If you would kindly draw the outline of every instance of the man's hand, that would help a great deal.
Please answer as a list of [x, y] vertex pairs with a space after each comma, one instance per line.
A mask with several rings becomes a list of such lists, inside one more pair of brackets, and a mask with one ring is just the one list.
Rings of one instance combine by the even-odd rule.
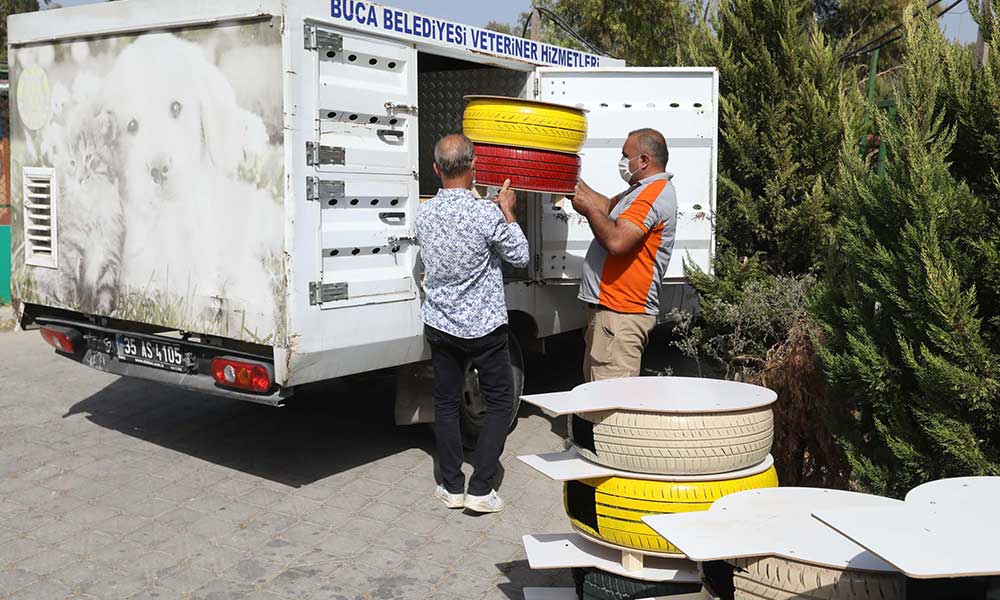
[[597, 242], [602, 246], [613, 256], [619, 256], [626, 255], [634, 250], [646, 234], [644, 230], [634, 223], [626, 219], [615, 220], [610, 218], [611, 200], [595, 191], [582, 181], [577, 184], [575, 195], [572, 199], [574, 209], [580, 214], [586, 218]]
[[514, 190], [509, 189], [510, 180], [506, 179], [497, 196], [492, 199], [496, 203], [500, 209], [508, 223], [512, 223], [517, 221], [516, 212], [516, 196]]
[[576, 187], [575, 195], [572, 198], [572, 204], [575, 211], [580, 214], [589, 219], [595, 215], [599, 215], [608, 216], [610, 212], [610, 199], [600, 194], [594, 190], [584, 182], [580, 180]]

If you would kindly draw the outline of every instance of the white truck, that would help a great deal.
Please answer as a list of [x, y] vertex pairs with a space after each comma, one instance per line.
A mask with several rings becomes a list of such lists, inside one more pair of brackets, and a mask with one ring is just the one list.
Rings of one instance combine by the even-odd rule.
[[[429, 357], [422, 334], [419, 249], [411, 231], [420, 197], [434, 194], [438, 184], [431, 168], [433, 145], [442, 135], [460, 130], [465, 95], [490, 93], [574, 105], [588, 109], [589, 133], [582, 155], [582, 179], [609, 195], [622, 189], [616, 166], [627, 131], [654, 126], [666, 135], [679, 201], [677, 240], [664, 291], [664, 311], [693, 302], [693, 293], [683, 283], [683, 260], [711, 268], [716, 187], [718, 75], [712, 68], [627, 68], [623, 62], [376, 4], [350, 0], [129, 0], [10, 16], [13, 285], [20, 326], [39, 329], [58, 352], [95, 369], [278, 406], [304, 383], [420, 363]], [[565, 198], [521, 193], [521, 220], [534, 256], [528, 268], [506, 272], [507, 300], [516, 347], [536, 347], [549, 336], [584, 327], [584, 309], [576, 298], [583, 257], [593, 236]], [[399, 421], [411, 422], [432, 419], [428, 403], [407, 403], [396, 410]], [[470, 418], [482, 408], [470, 392]], [[400, 387], [412, 391], [412, 367]], [[520, 350], [511, 359], [521, 368]]]

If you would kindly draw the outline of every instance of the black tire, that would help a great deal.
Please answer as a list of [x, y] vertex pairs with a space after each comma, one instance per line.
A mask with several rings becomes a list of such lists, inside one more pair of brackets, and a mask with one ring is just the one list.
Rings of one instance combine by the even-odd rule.
[[[463, 445], [467, 449], [475, 449], [486, 408], [478, 391], [478, 381], [473, 382], [474, 372], [471, 372], [464, 394], [461, 410], [461, 418]], [[523, 391], [524, 383], [524, 360], [520, 345], [514, 333], [509, 331], [509, 349], [512, 369], [514, 377], [514, 386], [515, 398], [511, 417], [510, 432], [516, 426], [520, 403], [520, 397]]]
[[[656, 583], [632, 579], [597, 570], [578, 569], [583, 572], [582, 586], [578, 587], [578, 593], [582, 600], [632, 600], [674, 595], [696, 593], [702, 590], [701, 583], [674, 583], [664, 582]], [[574, 569], [574, 581], [579, 576]]]

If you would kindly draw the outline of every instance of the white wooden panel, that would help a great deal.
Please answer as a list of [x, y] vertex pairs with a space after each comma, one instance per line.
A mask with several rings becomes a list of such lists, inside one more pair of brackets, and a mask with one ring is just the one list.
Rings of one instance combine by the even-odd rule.
[[[541, 95], [539, 100], [575, 105], [588, 110], [588, 135], [582, 153], [581, 178], [597, 191], [608, 196], [616, 195], [629, 186], [620, 179], [617, 166], [625, 139], [630, 131], [646, 127], [657, 129], [666, 137], [670, 156], [666, 171], [672, 173], [678, 201], [678, 223], [674, 251], [665, 276], [666, 281], [683, 279], [683, 260], [692, 261], [706, 271], [710, 270], [714, 244], [712, 216], [715, 212], [718, 114], [717, 99], [717, 73], [714, 69], [644, 68], [566, 70], [543, 68], [538, 70]], [[586, 221], [575, 212], [568, 201], [546, 207], [541, 211], [543, 244], [542, 273], [545, 278], [577, 278], [592, 235]]]
[[683, 377], [636, 377], [607, 380], [583, 384], [569, 392], [522, 396], [522, 400], [535, 405], [555, 415], [561, 415], [609, 410], [626, 410], [671, 413], [714, 413], [747, 410], [770, 405], [778, 398], [773, 391], [759, 386], [732, 381]]
[[697, 564], [687, 560], [646, 557], [643, 569], [636, 571], [626, 571], [621, 565], [621, 550], [617, 550], [590, 542], [577, 534], [551, 534], [525, 535], [522, 539], [531, 569], [561, 569], [577, 567], [596, 568], [618, 575], [646, 581], [688, 583], [701, 581]]
[[742, 492], [725, 496], [714, 503], [708, 511], [691, 513], [649, 516], [641, 519], [658, 533], [668, 539], [693, 561], [709, 561], [745, 557], [776, 556], [831, 568], [894, 573], [895, 568], [882, 559], [824, 525], [811, 515], [817, 509], [851, 506], [868, 507], [903, 505], [900, 501], [881, 497], [842, 491], [810, 488], [772, 488]]
[[893, 565], [908, 576], [919, 579], [988, 576], [1000, 576], [1000, 519], [997, 515], [997, 506], [1000, 501], [1000, 477], [971, 477], [940, 480], [917, 487], [906, 496], [905, 504], [869, 507], [826, 508], [813, 512], [816, 518]]
[[947, 506], [965, 509], [982, 504], [986, 504], [994, 507], [1000, 504], [1000, 477], [963, 477], [937, 480], [923, 484], [913, 489], [906, 495], [905, 500], [907, 504], [927, 504], [942, 507]]
[[[524, 588], [523, 592], [525, 600], [579, 600], [574, 588]], [[668, 596], [659, 596], [654, 598], [642, 599], [643, 600], [712, 600], [711, 596], [705, 592], [690, 594], [676, 594]]]
[[752, 476], [765, 472], [773, 466], [774, 461], [771, 455], [758, 465], [733, 472], [696, 476], [673, 476], [635, 473], [614, 469], [593, 463], [580, 456], [576, 449], [571, 449], [564, 452], [521, 456], [518, 459], [555, 481], [569, 481], [608, 477], [620, 477], [652, 481], [679, 482], [697, 482], [729, 480]]

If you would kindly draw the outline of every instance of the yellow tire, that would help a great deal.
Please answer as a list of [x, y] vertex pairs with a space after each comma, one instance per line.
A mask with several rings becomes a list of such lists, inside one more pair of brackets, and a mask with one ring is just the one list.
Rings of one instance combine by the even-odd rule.
[[642, 521], [642, 517], [653, 515], [707, 510], [714, 501], [726, 495], [746, 490], [778, 487], [776, 470], [772, 467], [766, 471], [752, 476], [720, 481], [687, 482], [652, 481], [618, 477], [613, 477], [565, 482], [564, 487], [564, 506], [572, 524], [577, 530], [616, 546], [655, 553], [681, 555], [680, 551]]
[[463, 131], [473, 142], [572, 153], [578, 153], [582, 147], [587, 135], [587, 120], [583, 111], [576, 108], [513, 98], [483, 97], [471, 97], [463, 115]]

